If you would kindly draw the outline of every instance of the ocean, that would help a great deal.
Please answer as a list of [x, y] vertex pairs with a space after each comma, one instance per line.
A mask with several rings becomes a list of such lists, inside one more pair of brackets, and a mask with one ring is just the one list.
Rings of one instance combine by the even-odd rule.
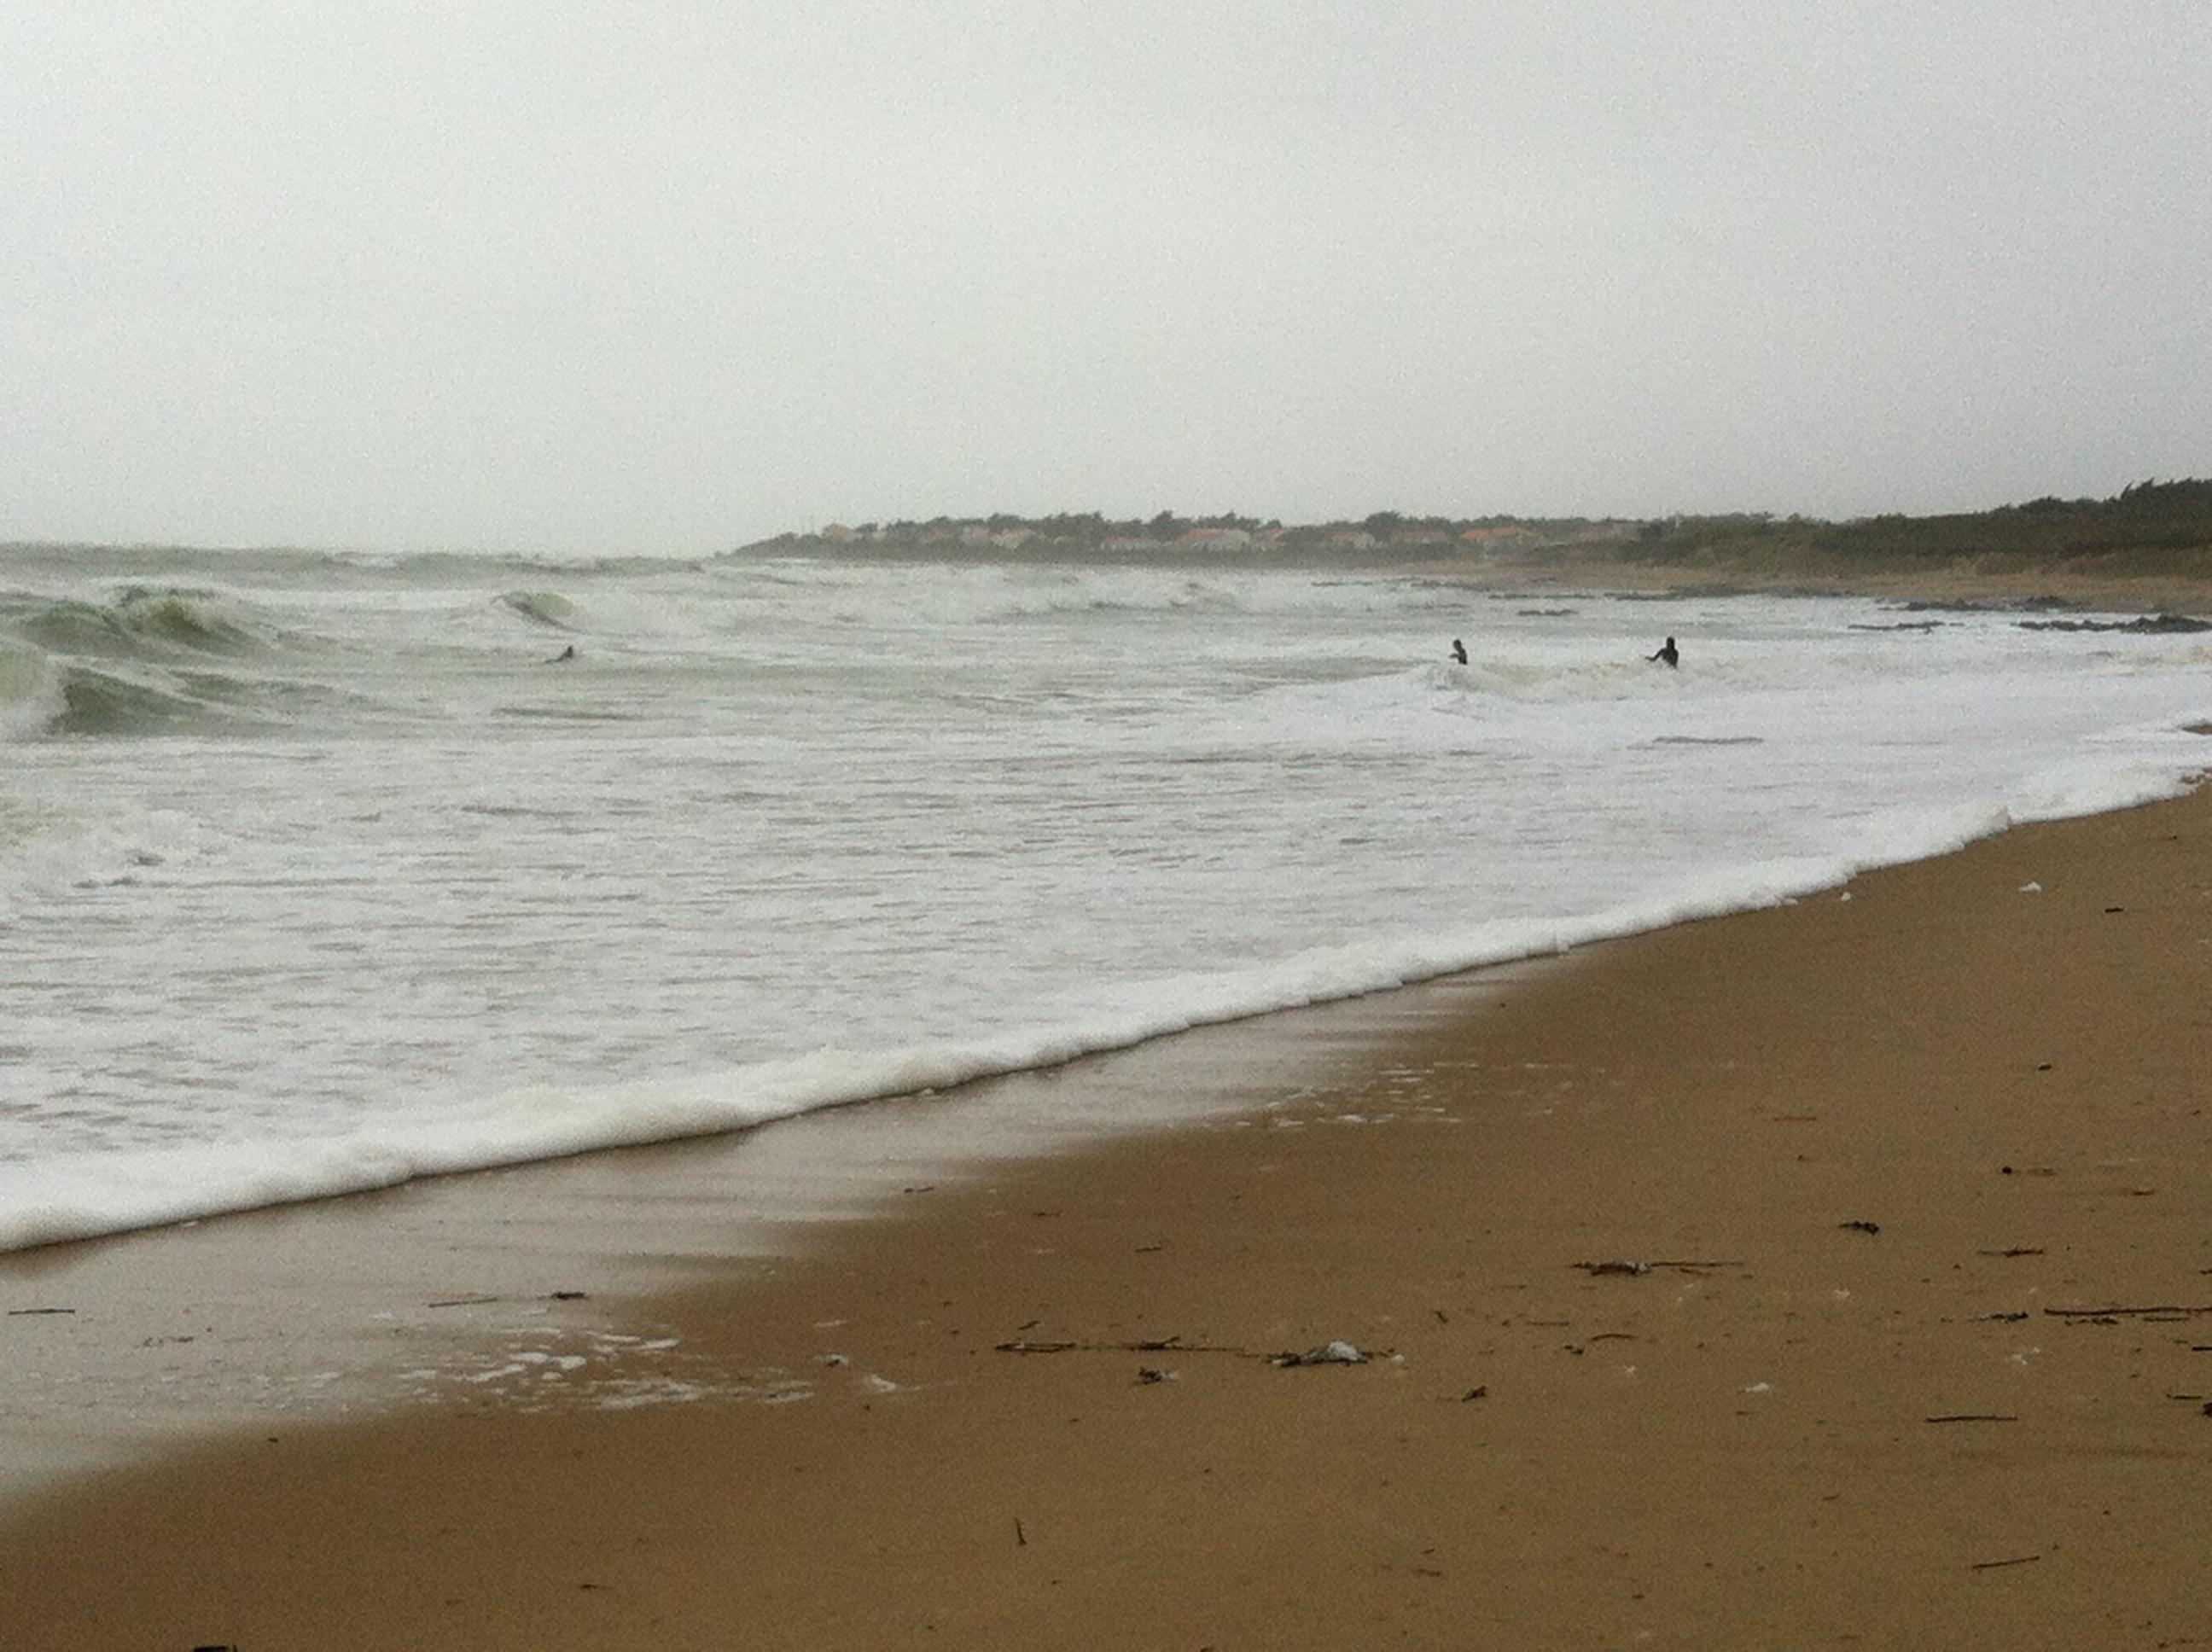
[[[1913, 611], [1854, 598], [1498, 593], [1420, 578], [1205, 566], [1024, 565], [757, 557], [571, 563], [467, 556], [11, 548], [0, 565], [0, 1250], [619, 1145], [744, 1129], [809, 1109], [928, 1091], [1141, 1040], [1830, 890], [1860, 869], [1941, 853], [2014, 822], [2107, 810], [2179, 792], [2212, 752], [2186, 726], [2212, 720], [2212, 639], [2027, 627], [2018, 612]], [[1646, 658], [1674, 635], [1680, 669]]]

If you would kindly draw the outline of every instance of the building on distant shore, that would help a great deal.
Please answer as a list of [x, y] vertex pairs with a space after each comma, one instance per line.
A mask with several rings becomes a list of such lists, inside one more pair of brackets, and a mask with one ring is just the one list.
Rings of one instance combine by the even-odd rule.
[[1520, 525], [1471, 527], [1460, 535], [1461, 543], [1474, 546], [1504, 548], [1515, 543], [1533, 540], [1540, 537], [1534, 530]]
[[1188, 550], [1209, 549], [1248, 549], [1252, 543], [1252, 535], [1245, 530], [1231, 527], [1194, 527], [1179, 535], [1175, 542], [1178, 547]]
[[1036, 531], [1027, 526], [993, 527], [986, 525], [971, 537], [970, 531], [963, 529], [963, 543], [986, 545], [994, 549], [1007, 550], [1019, 550], [1036, 537]]

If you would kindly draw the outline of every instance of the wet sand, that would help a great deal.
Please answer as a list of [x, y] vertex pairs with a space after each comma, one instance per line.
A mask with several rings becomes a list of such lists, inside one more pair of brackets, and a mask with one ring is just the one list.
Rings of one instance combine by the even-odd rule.
[[[1231, 1090], [1237, 1110], [1167, 1104], [1146, 1133], [937, 1173], [891, 1159], [878, 1215], [677, 1260], [696, 1284], [641, 1297], [544, 1245], [498, 1251], [503, 1200], [452, 1200], [419, 1230], [487, 1300], [432, 1311], [471, 1315], [482, 1363], [410, 1403], [270, 1420], [15, 1499], [0, 1522], [0, 1643], [49, 1648], [1092, 1647], [2172, 1646], [2212, 1643], [2212, 796], [2016, 832], [1799, 903], [1606, 945], [1496, 987], [1439, 987], [1376, 1045], [1369, 1029], [1302, 1072], [1231, 1078], [1166, 1044], [1115, 1070], [1120, 1084]], [[376, 1204], [284, 1217], [301, 1295]], [[43, 1288], [125, 1313], [132, 1266], [97, 1278], [56, 1258]], [[530, 1172], [513, 1196], [553, 1229], [601, 1207]], [[1368, 1356], [1361, 1364], [1276, 1364], [1340, 1339]], [[62, 1335], [58, 1321], [9, 1318], [7, 1337]], [[538, 1259], [487, 1275], [485, 1252]], [[87, 1382], [126, 1360], [89, 1351]]]

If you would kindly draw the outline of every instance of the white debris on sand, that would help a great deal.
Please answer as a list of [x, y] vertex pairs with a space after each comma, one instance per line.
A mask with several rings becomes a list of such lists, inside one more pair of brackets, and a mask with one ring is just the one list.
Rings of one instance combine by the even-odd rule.
[[1333, 1340], [1326, 1345], [1309, 1351], [1303, 1354], [1286, 1352], [1274, 1356], [1270, 1363], [1279, 1367], [1287, 1367], [1326, 1364], [1349, 1364], [1367, 1363], [1370, 1356], [1355, 1345], [1345, 1340]]

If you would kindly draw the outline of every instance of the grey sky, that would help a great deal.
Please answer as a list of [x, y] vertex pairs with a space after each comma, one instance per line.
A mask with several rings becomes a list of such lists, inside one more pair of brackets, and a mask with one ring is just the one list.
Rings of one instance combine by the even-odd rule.
[[0, 22], [0, 537], [694, 553], [823, 520], [1085, 509], [1321, 518], [1376, 511], [1632, 514], [1740, 507], [1843, 514], [1969, 507], [2212, 471], [2212, 6], [2203, 0], [1741, 0], [1741, 3], [1061, 0], [641, 0], [11, 1]]

